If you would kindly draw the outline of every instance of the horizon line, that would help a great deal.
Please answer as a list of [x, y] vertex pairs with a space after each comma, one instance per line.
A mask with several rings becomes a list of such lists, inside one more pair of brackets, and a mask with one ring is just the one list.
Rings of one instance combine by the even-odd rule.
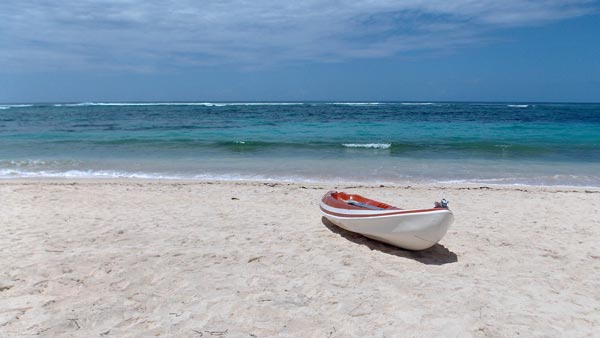
[[521, 101], [517, 100], [513, 101], [501, 100], [345, 100], [341, 99], [339, 100], [175, 100], [171, 101], [167, 100], [154, 101], [142, 100], [113, 101], [103, 100], [75, 101], [30, 101], [8, 102], [0, 102], [0, 105], [13, 105], [24, 104], [35, 105], [58, 104], [127, 104], [129, 103], [134, 104], [138, 103], [143, 104], [154, 104], [169, 103], [184, 104], [188, 103], [192, 104], [207, 103], [207, 104], [214, 103], [357, 103], [426, 103], [496, 103], [509, 104], [513, 103], [518, 104], [600, 104], [600, 101]]

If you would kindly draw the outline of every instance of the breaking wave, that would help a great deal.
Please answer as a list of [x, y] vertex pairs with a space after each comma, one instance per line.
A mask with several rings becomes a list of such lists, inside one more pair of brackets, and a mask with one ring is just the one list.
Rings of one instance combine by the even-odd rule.
[[14, 108], [31, 107], [34, 105], [30, 104], [3, 104], [1, 105], [0, 106], [0, 110]]
[[272, 175], [232, 173], [206, 173], [198, 174], [186, 173], [143, 172], [137, 171], [105, 170], [48, 170], [30, 171], [10, 169], [0, 169], [0, 179], [52, 178], [61, 179], [133, 179], [164, 180], [199, 180], [222, 181], [250, 181], [273, 182], [287, 182], [292, 183], [305, 182], [307, 183], [324, 182], [328, 181], [323, 179], [294, 175]]
[[326, 104], [334, 105], [338, 105], [357, 106], [362, 106], [377, 105], [381, 105], [385, 103], [377, 102], [331, 102], [333, 103], [328, 103]]
[[345, 147], [350, 148], [364, 148], [383, 149], [388, 149], [391, 147], [391, 143], [349, 143], [347, 144], [341, 144]]
[[55, 107], [71, 107], [94, 106], [199, 106], [214, 107], [237, 106], [275, 106], [298, 105], [302, 105], [305, 103], [295, 102], [231, 102], [227, 103], [211, 102], [158, 102], [154, 103], [148, 102], [142, 102], [138, 103], [134, 102], [130, 103], [122, 102], [124, 103], [114, 102], [83, 102], [81, 103], [66, 103], [54, 104]]

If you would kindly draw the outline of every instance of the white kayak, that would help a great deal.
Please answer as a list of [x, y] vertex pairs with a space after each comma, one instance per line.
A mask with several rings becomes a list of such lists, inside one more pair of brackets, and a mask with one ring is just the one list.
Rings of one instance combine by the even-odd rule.
[[346, 230], [361, 234], [372, 239], [410, 250], [423, 250], [431, 247], [441, 240], [454, 220], [453, 213], [448, 209], [446, 200], [436, 204], [435, 208], [406, 210], [354, 194], [347, 194], [343, 192], [330, 191], [324, 195], [320, 203], [321, 212], [330, 222]]

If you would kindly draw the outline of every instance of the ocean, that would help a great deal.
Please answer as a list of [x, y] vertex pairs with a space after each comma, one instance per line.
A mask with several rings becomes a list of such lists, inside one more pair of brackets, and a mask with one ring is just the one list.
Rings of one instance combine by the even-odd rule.
[[348, 182], [376, 184], [465, 183], [512, 185], [548, 185], [600, 187], [600, 104], [532, 103], [420, 102], [202, 102], [176, 103], [90, 103], [0, 104], [0, 178], [49, 177], [198, 179], [203, 180], [246, 180], [312, 182]]

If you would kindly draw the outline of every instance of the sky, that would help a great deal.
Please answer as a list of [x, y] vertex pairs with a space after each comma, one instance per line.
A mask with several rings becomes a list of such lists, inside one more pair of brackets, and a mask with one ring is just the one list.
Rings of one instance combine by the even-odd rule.
[[0, 102], [116, 102], [149, 101], [496, 101], [523, 102], [600, 102], [600, 1], [578, 0], [506, 0], [502, 1], [468, 0], [371, 0], [301, 1], [253, 0], [196, 1], [192, 0], [61, 0], [22, 0], [0, 2]]

